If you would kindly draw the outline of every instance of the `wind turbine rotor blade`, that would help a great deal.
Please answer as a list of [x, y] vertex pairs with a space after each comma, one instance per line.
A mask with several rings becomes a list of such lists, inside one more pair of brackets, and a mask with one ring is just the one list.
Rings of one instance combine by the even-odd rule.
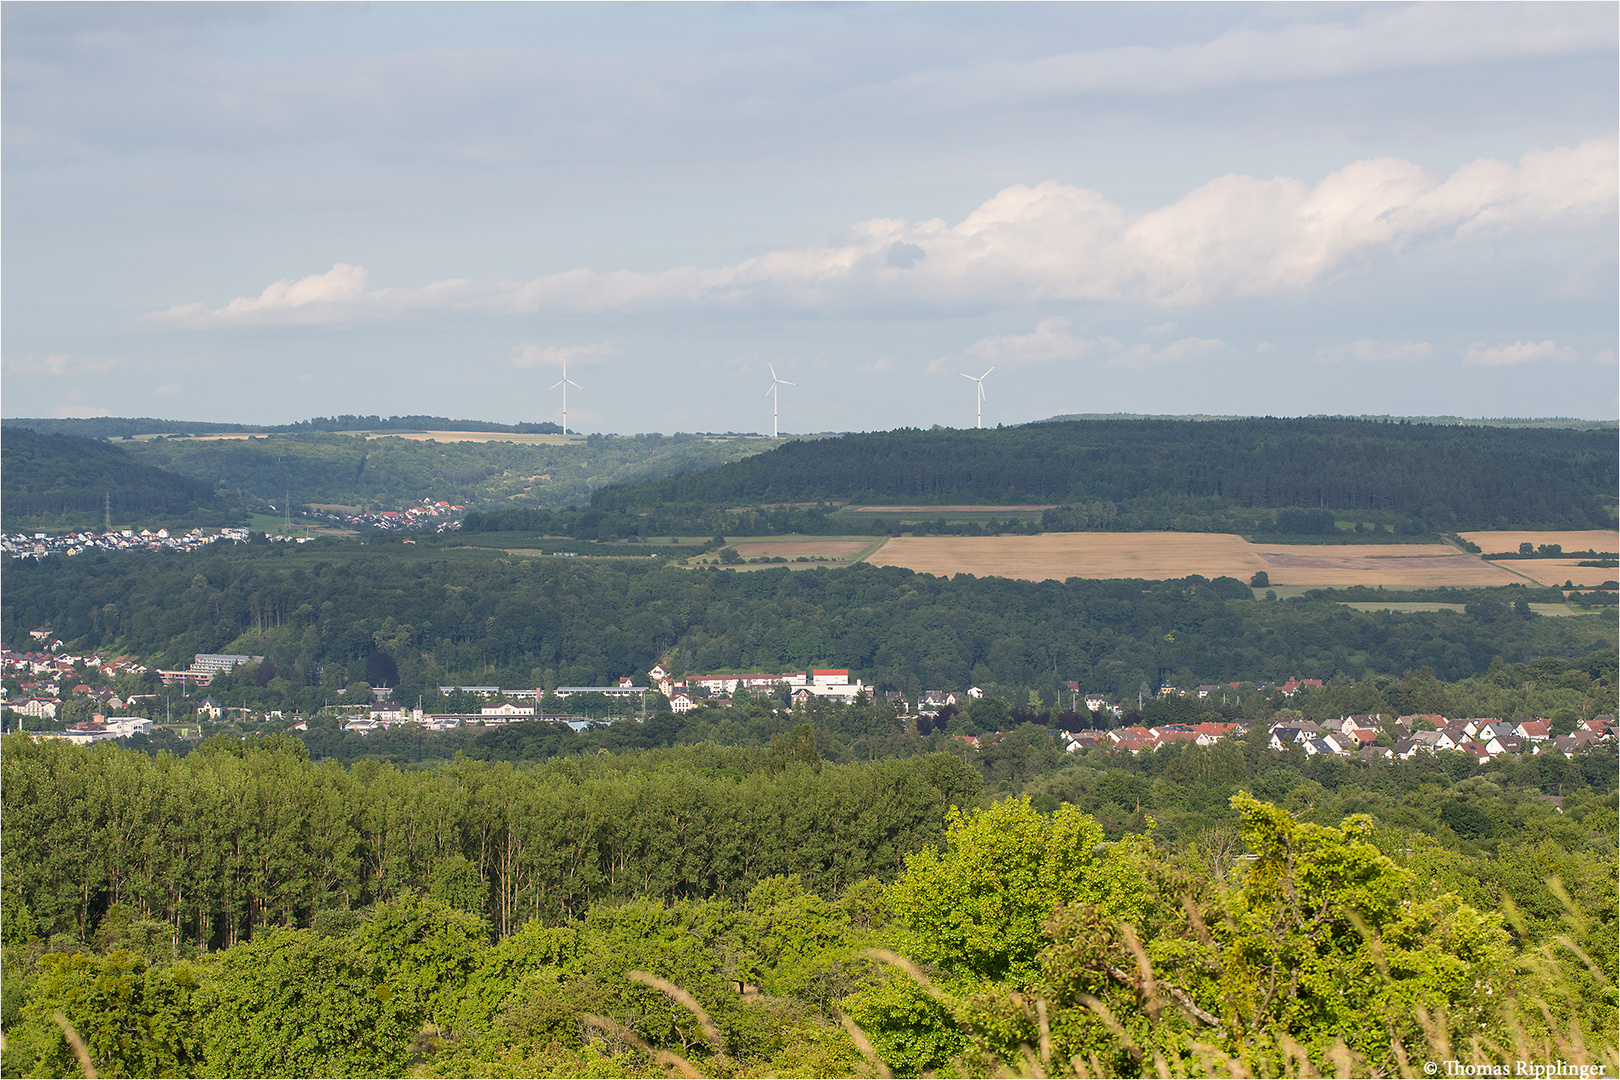
[[983, 375], [979, 377], [981, 380], [986, 377], [996, 369], [996, 365], [992, 365], [992, 367], [986, 371]]
[[967, 378], [974, 381], [979, 381], [983, 377], [976, 377], [969, 375], [965, 373], [959, 373], [962, 377]]
[[783, 380], [778, 380], [779, 383], [783, 385], [795, 386], [798, 385], [794, 382]]
[[560, 381], [547, 388], [547, 392], [556, 388], [563, 385], [567, 380], [560, 380]]
[[763, 397], [770, 397], [775, 390], [777, 384], [773, 381], [772, 385], [764, 392]]

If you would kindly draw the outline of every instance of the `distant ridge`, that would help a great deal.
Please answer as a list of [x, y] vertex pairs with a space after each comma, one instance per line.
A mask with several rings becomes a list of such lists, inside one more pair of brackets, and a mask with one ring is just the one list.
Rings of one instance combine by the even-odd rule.
[[[1569, 417], [1464, 417], [1449, 415], [1427, 416], [1402, 416], [1386, 414], [1309, 414], [1296, 419], [1322, 419], [1457, 426], [1564, 429], [1582, 431], [1620, 429], [1620, 420], [1587, 420]], [[1135, 420], [1223, 421], [1261, 419], [1258, 415], [1215, 414], [1147, 414], [1123, 413], [1100, 413], [1060, 414], [1035, 423], [1048, 423], [1076, 421]]]
[[83, 437], [109, 439], [146, 434], [197, 435], [238, 432], [260, 434], [309, 432], [382, 431], [412, 432], [425, 430], [530, 434], [561, 434], [562, 428], [554, 423], [503, 424], [492, 422], [421, 415], [381, 416], [344, 415], [318, 418], [282, 425], [263, 425], [194, 421], [178, 421], [147, 417], [37, 418], [6, 418], [0, 421], [4, 427], [28, 428], [42, 434], [63, 434]]
[[673, 506], [723, 508], [821, 502], [854, 505], [1086, 505], [1102, 516], [1149, 513], [1173, 528], [1176, 518], [1197, 519], [1293, 508], [1381, 516], [1387, 525], [1398, 519], [1410, 533], [1462, 528], [1608, 528], [1620, 466], [1611, 428], [1598, 430], [1393, 422], [1345, 418], [1241, 418], [1210, 424], [1188, 419], [1101, 417], [985, 429], [906, 429], [787, 444], [716, 468], [686, 472], [639, 484], [602, 487], [592, 494], [592, 509], [635, 514]]

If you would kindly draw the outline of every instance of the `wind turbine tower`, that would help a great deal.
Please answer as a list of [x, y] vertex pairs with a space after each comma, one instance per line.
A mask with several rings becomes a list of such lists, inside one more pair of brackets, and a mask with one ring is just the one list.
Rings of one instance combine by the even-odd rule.
[[563, 434], [566, 436], [569, 432], [567, 421], [567, 404], [566, 395], [567, 387], [571, 385], [577, 388], [582, 388], [567, 377], [566, 370], [566, 354], [563, 358], [562, 377], [558, 382], [547, 388], [547, 392], [562, 387], [562, 395]]
[[773, 365], [768, 364], [772, 377], [772, 382], [765, 395], [771, 397], [773, 401], [773, 425], [772, 438], [778, 437], [778, 407], [777, 392], [780, 385], [796, 386], [796, 383], [780, 379], [776, 376]]
[[995, 364], [982, 375], [975, 377], [962, 373], [962, 377], [969, 379], [977, 384], [977, 411], [976, 428], [982, 428], [982, 412], [985, 396], [983, 381], [995, 368]]

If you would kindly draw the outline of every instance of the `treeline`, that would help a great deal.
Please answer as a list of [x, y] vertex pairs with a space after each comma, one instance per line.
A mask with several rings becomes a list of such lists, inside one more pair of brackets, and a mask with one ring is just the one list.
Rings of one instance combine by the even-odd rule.
[[641, 512], [676, 503], [728, 507], [791, 502], [979, 504], [1128, 504], [1143, 498], [1212, 499], [1239, 508], [1301, 508], [1400, 515], [1431, 529], [1531, 527], [1608, 528], [1620, 463], [1610, 432], [1437, 426], [1344, 420], [1267, 418], [1224, 421], [1131, 420], [1045, 423], [988, 431], [910, 429], [789, 443], [769, 453], [707, 471], [680, 474], [642, 485], [601, 490], [592, 496], [593, 509]]
[[783, 739], [775, 753], [704, 746], [645, 757], [571, 758], [526, 768], [466, 761], [428, 772], [405, 772], [374, 762], [313, 764], [298, 740], [216, 738], [181, 759], [108, 747], [91, 753], [67, 743], [7, 735], [0, 763], [8, 838], [3, 855], [7, 920], [19, 919], [30, 935], [88, 941], [112, 905], [167, 923], [172, 935], [199, 946], [224, 947], [277, 926], [307, 926], [419, 890], [487, 916], [504, 937], [534, 918], [552, 922], [581, 915], [595, 903], [743, 896], [763, 878], [793, 873], [816, 893], [832, 898], [867, 877], [894, 878], [906, 856], [940, 840], [946, 809], [977, 800], [979, 774], [948, 754], [845, 766], [820, 763], [813, 748]]
[[235, 523], [242, 518], [235, 506], [215, 496], [211, 484], [135, 461], [119, 449], [96, 440], [67, 435], [48, 435], [8, 424], [0, 444], [0, 469], [5, 475], [0, 505], [8, 530], [101, 528], [109, 504], [115, 526], [124, 527], [158, 524], [218, 525]]
[[[520, 532], [602, 542], [633, 539], [645, 542], [677, 536], [862, 535], [880, 536], [900, 531], [901, 517], [885, 519], [859, 515], [836, 515], [830, 507], [792, 507], [730, 508], [686, 503], [663, 505], [640, 512], [573, 507], [552, 509], [510, 507], [467, 513], [460, 529], [468, 533]], [[905, 530], [914, 532], [927, 531], [910, 522]]]
[[448, 681], [515, 686], [604, 685], [663, 662], [688, 671], [803, 669], [807, 666], [846, 666], [876, 684], [902, 689], [1029, 688], [1055, 701], [1064, 681], [1131, 697], [1162, 684], [1392, 674], [1426, 666], [1448, 681], [1487, 671], [1498, 656], [1511, 663], [1614, 647], [1615, 627], [1602, 619], [1540, 617], [1508, 598], [1536, 597], [1532, 590], [1511, 588], [1478, 596], [1473, 612], [1363, 612], [1317, 597], [1274, 602], [1226, 598], [1208, 580], [1034, 582], [960, 575], [952, 580], [865, 564], [841, 570], [685, 571], [647, 560], [513, 559], [462, 553], [454, 560], [393, 556], [366, 546], [329, 554], [247, 546], [200, 556], [151, 553], [93, 556], [8, 567], [0, 633], [14, 648], [28, 647], [28, 631], [45, 624], [76, 648], [116, 650], [183, 667], [196, 652], [244, 652], [269, 656], [277, 669], [266, 690], [322, 695], [367, 676], [367, 658], [380, 649], [394, 662], [403, 695]]

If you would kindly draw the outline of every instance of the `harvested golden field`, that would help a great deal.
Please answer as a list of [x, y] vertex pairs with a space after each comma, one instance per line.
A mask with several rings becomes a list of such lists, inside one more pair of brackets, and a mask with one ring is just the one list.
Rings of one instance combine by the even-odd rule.
[[793, 558], [803, 556], [846, 557], [856, 555], [872, 545], [873, 541], [869, 539], [831, 539], [827, 540], [772, 540], [756, 542], [738, 541], [732, 545], [742, 558], [779, 557]]
[[1571, 531], [1543, 531], [1506, 530], [1502, 531], [1475, 531], [1458, 534], [1464, 539], [1479, 545], [1484, 553], [1516, 552], [1522, 543], [1528, 542], [1534, 545], [1557, 544], [1565, 551], [1577, 551], [1620, 552], [1620, 532], [1611, 530]]
[[1524, 580], [1496, 566], [1445, 545], [1257, 545], [1231, 534], [1173, 533], [1068, 533], [1010, 537], [896, 537], [866, 559], [877, 565], [894, 565], [943, 576], [959, 573], [1038, 580], [1074, 577], [1168, 579], [1197, 574], [1210, 578], [1227, 575], [1247, 582], [1257, 571], [1266, 571], [1274, 584], [1301, 586], [1385, 585], [1390, 587], [1495, 586]]
[[1358, 585], [1419, 588], [1500, 586], [1523, 580], [1501, 567], [1461, 552], [1446, 544], [1416, 544], [1345, 547], [1257, 545], [1269, 567], [1272, 582], [1340, 587]]
[[1577, 566], [1578, 559], [1503, 560], [1500, 565], [1511, 568], [1540, 584], [1555, 587], [1562, 586], [1567, 581], [1578, 587], [1595, 587], [1607, 581], [1620, 580], [1620, 568], [1611, 567], [1605, 568], [1583, 567]]
[[889, 540], [866, 560], [877, 565], [893, 565], [942, 576], [959, 573], [1041, 580], [1073, 577], [1165, 579], [1195, 573], [1210, 577], [1229, 575], [1247, 581], [1255, 572], [1270, 569], [1253, 546], [1234, 534], [1156, 533], [1051, 533], [1034, 536], [977, 537], [897, 537]]

